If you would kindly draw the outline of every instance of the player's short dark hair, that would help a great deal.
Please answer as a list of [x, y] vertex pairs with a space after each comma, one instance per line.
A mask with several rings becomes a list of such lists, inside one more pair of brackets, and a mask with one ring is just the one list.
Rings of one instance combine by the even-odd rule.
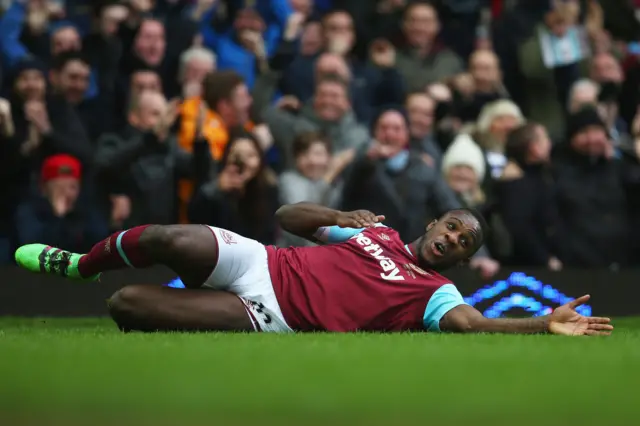
[[478, 242], [478, 246], [482, 245], [487, 238], [489, 234], [490, 230], [488, 223], [482, 214], [478, 210], [471, 208], [458, 208], [449, 211], [443, 215], [443, 217], [456, 212], [464, 213], [472, 215], [478, 222], [480, 226], [482, 233], [482, 240]]
[[525, 163], [530, 144], [538, 137], [538, 129], [541, 125], [535, 122], [528, 122], [509, 132], [505, 145], [505, 156], [510, 159], [521, 165]]
[[292, 147], [294, 158], [296, 158], [300, 155], [305, 153], [313, 144], [318, 143], [322, 143], [330, 154], [331, 150], [331, 144], [328, 138], [320, 133], [312, 131], [304, 132], [296, 136], [293, 142]]
[[84, 54], [78, 51], [65, 51], [55, 56], [52, 60], [52, 70], [59, 72], [63, 70], [70, 62], [77, 61], [81, 62], [88, 67], [90, 67], [90, 63]]
[[236, 88], [245, 82], [243, 77], [235, 71], [226, 70], [208, 73], [203, 82], [203, 97], [207, 104], [211, 109], [215, 110], [219, 102], [225, 100], [230, 100]]

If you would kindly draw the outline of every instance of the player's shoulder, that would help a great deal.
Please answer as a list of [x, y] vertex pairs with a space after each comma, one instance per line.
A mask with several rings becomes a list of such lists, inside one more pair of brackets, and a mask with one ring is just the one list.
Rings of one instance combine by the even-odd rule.
[[381, 223], [377, 223], [372, 227], [363, 229], [362, 233], [367, 233], [372, 235], [376, 235], [380, 240], [389, 242], [393, 241], [400, 240], [399, 233], [392, 228], [386, 225]]

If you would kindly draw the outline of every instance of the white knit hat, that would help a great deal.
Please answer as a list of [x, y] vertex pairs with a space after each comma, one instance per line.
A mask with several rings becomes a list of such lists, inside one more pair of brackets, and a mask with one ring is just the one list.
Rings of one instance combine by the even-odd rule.
[[450, 168], [457, 166], [468, 166], [474, 170], [478, 178], [479, 182], [483, 181], [485, 174], [485, 167], [486, 169], [484, 154], [480, 148], [467, 133], [463, 133], [458, 135], [454, 140], [445, 153], [442, 160], [442, 173], [446, 176]]
[[487, 104], [483, 107], [477, 120], [477, 130], [481, 133], [486, 133], [489, 129], [494, 119], [499, 116], [512, 116], [518, 119], [521, 125], [525, 120], [520, 108], [512, 101], [506, 99], [502, 99]]

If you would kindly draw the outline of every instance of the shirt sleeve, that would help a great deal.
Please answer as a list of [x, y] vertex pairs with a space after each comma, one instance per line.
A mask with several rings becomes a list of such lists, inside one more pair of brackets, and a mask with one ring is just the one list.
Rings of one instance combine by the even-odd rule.
[[[367, 228], [342, 228], [338, 226], [329, 226], [327, 227], [320, 227], [313, 235], [318, 241], [324, 244], [329, 244], [342, 243], [364, 231]], [[385, 227], [385, 225], [380, 224], [376, 224], [375, 227]]]
[[432, 296], [427, 305], [423, 318], [423, 323], [426, 330], [434, 332], [440, 332], [439, 322], [445, 314], [455, 307], [465, 304], [463, 297], [453, 284], [446, 284], [439, 288]]

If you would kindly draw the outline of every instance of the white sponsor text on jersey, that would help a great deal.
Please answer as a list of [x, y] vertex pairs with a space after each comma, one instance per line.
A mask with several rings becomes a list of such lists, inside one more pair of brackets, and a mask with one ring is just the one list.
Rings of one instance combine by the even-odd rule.
[[380, 266], [384, 272], [380, 274], [383, 279], [393, 281], [397, 281], [404, 280], [404, 276], [400, 274], [400, 270], [393, 261], [384, 255], [383, 250], [379, 245], [372, 242], [370, 238], [369, 238], [361, 233], [353, 237], [364, 250], [374, 258], [379, 261]]

